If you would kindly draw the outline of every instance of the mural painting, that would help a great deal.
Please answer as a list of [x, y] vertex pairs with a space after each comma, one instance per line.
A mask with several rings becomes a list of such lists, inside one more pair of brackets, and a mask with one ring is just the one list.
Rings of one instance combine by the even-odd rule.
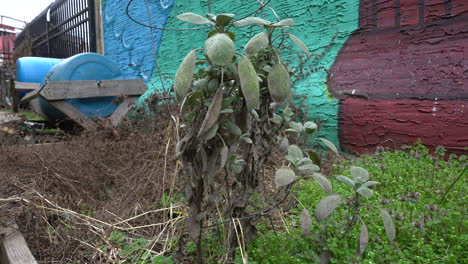
[[[379, 145], [397, 147], [403, 144], [410, 144], [420, 139], [428, 145], [443, 145], [458, 152], [468, 144], [468, 137], [465, 132], [468, 122], [465, 111], [467, 98], [466, 77], [466, 61], [467, 17], [467, 5], [465, 0], [323, 0], [305, 1], [283, 0], [268, 3], [280, 18], [290, 17], [297, 23], [290, 31], [301, 38], [315, 56], [307, 61], [300, 57], [300, 50], [289, 50], [287, 56], [294, 67], [300, 74], [293, 87], [296, 94], [305, 96], [300, 102], [308, 106], [309, 114], [308, 118], [320, 124], [319, 136], [327, 138], [345, 151], [362, 153], [372, 151]], [[151, 89], [142, 99], [156, 91], [170, 90], [175, 72], [186, 53], [205, 41], [209, 29], [195, 30], [153, 30], [151, 35], [151, 30], [130, 20], [125, 10], [129, 0], [106, 1], [103, 5], [105, 55], [120, 63], [126, 78], [143, 78]], [[179, 13], [192, 12], [200, 14], [213, 13], [234, 13], [240, 18], [259, 7], [258, 1], [227, 0], [203, 1], [148, 0], [144, 1], [133, 1], [129, 6], [129, 14], [144, 24], [167, 28], [178, 29], [191, 27], [175, 18]], [[248, 36], [257, 34], [249, 29], [236, 31], [239, 45], [246, 44]], [[276, 19], [270, 9], [264, 8], [256, 14], [272, 21]]]

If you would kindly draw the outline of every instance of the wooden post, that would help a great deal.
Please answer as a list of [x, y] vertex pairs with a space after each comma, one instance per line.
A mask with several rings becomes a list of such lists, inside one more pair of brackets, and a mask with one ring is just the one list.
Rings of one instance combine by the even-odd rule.
[[5, 264], [37, 264], [37, 263], [30, 250], [22, 234], [18, 230], [17, 224], [13, 223], [13, 227], [4, 228], [0, 228], [0, 235], [4, 236], [3, 240], [0, 240], [0, 263]]
[[64, 101], [50, 101], [49, 103], [77, 123], [83, 127], [83, 128], [92, 130], [97, 129], [97, 125], [93, 120], [82, 113], [77, 109], [70, 104]]
[[15, 81], [12, 79], [10, 79], [10, 95], [12, 98], [12, 108], [13, 112], [18, 113], [19, 111], [19, 96], [17, 92], [16, 93], [15, 85]]
[[124, 100], [109, 118], [111, 122], [111, 124], [115, 127], [121, 122], [131, 107], [136, 101], [138, 97], [128, 97], [124, 99]]

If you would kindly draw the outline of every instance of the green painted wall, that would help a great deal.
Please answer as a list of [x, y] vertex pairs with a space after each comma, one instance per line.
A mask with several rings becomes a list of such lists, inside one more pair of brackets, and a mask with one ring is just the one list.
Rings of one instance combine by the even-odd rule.
[[[329, 69], [333, 63], [339, 51], [349, 36], [358, 27], [358, 16], [359, 0], [313, 0], [305, 1], [283, 0], [272, 0], [270, 5], [276, 12], [281, 19], [289, 17], [295, 20], [297, 26], [292, 28], [291, 32], [302, 39], [313, 54], [319, 54], [327, 50], [323, 57], [316, 59], [312, 59], [305, 63], [302, 68], [306, 72], [321, 66]], [[326, 82], [327, 74], [325, 70], [321, 69], [297, 81], [293, 87], [296, 94], [304, 95], [308, 98], [304, 102], [309, 107], [309, 118], [319, 123], [321, 127], [319, 136], [327, 138], [338, 146], [338, 101], [329, 95]], [[191, 31], [165, 31], [159, 44], [158, 59], [166, 89], [170, 89], [175, 72], [186, 54], [192, 49], [202, 47], [209, 29]], [[172, 12], [165, 25], [166, 28], [186, 28], [191, 26], [180, 21], [175, 18], [179, 13], [192, 12], [203, 15], [208, 12], [208, 0], [199, 1], [177, 0], [172, 7]], [[234, 13], [240, 18], [258, 8], [259, 4], [254, 0], [211, 0], [212, 13]], [[298, 69], [301, 60], [298, 55], [302, 55], [299, 49], [286, 50], [282, 55], [286, 57], [292, 67]], [[250, 31], [250, 29], [240, 30], [234, 29], [237, 35], [237, 45], [244, 45], [247, 41], [249, 36], [253, 36], [258, 30]], [[160, 78], [156, 66], [149, 79], [148, 84], [151, 91], [161, 90]], [[275, 18], [269, 9], [265, 8], [257, 15], [273, 21]], [[127, 27], [135, 27], [134, 23], [129, 21]], [[152, 56], [151, 49], [148, 49], [146, 56]], [[238, 52], [243, 48], [238, 46]], [[337, 36], [333, 41], [333, 35]], [[146, 41], [150, 41], [150, 35]], [[331, 47], [327, 48], [332, 41]]]

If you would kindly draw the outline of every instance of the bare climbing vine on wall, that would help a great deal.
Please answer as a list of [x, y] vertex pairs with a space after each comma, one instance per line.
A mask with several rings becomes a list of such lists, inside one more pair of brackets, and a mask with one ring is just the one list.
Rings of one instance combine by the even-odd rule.
[[[214, 227], [221, 230], [221, 236], [227, 250], [225, 261], [234, 260], [236, 249], [240, 248], [243, 259], [246, 245], [256, 234], [256, 225], [259, 218], [266, 215], [288, 196], [289, 187], [279, 189], [274, 200], [253, 213], [246, 210], [259, 190], [260, 174], [268, 157], [270, 156], [273, 145], [287, 144], [285, 133], [293, 111], [288, 106], [291, 99], [290, 85], [293, 72], [284, 62], [277, 47], [283, 37], [288, 37], [309, 56], [309, 52], [303, 42], [286, 30], [295, 24], [292, 19], [285, 19], [275, 23], [256, 17], [247, 17], [233, 22], [234, 14], [209, 15], [205, 17], [192, 13], [183, 13], [176, 18], [192, 24], [213, 26], [215, 29], [210, 32], [203, 48], [192, 50], [185, 57], [176, 74], [174, 85], [177, 100], [180, 104], [182, 137], [177, 144], [177, 155], [183, 166], [183, 172], [180, 176], [181, 187], [187, 199], [189, 208], [187, 224], [190, 239], [196, 244], [198, 264], [204, 262], [202, 245], [204, 229]], [[245, 27], [257, 25], [259, 32], [248, 41], [242, 53], [236, 52], [236, 33], [227, 29]]]

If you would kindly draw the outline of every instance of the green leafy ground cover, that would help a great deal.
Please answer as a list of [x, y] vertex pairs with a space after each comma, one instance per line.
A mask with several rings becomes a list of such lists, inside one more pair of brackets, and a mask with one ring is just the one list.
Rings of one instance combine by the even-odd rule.
[[[261, 234], [251, 243], [249, 253], [250, 263], [318, 263], [320, 251], [330, 250], [334, 253], [330, 263], [352, 263], [356, 261], [363, 263], [463, 263], [467, 258], [465, 249], [468, 245], [466, 212], [467, 214], [466, 179], [468, 159], [466, 155], [456, 156], [447, 156], [443, 148], [437, 148], [435, 155], [430, 155], [427, 149], [420, 144], [403, 151], [380, 151], [375, 154], [361, 157], [355, 161], [347, 161], [335, 166], [335, 174], [329, 176], [335, 193], [351, 195], [349, 187], [335, 179], [339, 175], [349, 176], [349, 167], [354, 166], [361, 166], [369, 171], [371, 180], [381, 183], [372, 187], [375, 193], [370, 199], [365, 200], [366, 205], [361, 210], [360, 215], [369, 232], [369, 245], [360, 257], [356, 256], [361, 224], [356, 224], [350, 233], [341, 239], [345, 220], [344, 216], [352, 209], [345, 202], [326, 220], [325, 224], [312, 220], [311, 235], [301, 238], [301, 212], [304, 207], [313, 213], [319, 201], [327, 195], [314, 181], [302, 181], [296, 187], [295, 195], [300, 203], [286, 219], [286, 228], [275, 232], [267, 222], [261, 226]], [[396, 228], [396, 240], [391, 244], [385, 233], [381, 216], [376, 207], [385, 208], [391, 215]]]

